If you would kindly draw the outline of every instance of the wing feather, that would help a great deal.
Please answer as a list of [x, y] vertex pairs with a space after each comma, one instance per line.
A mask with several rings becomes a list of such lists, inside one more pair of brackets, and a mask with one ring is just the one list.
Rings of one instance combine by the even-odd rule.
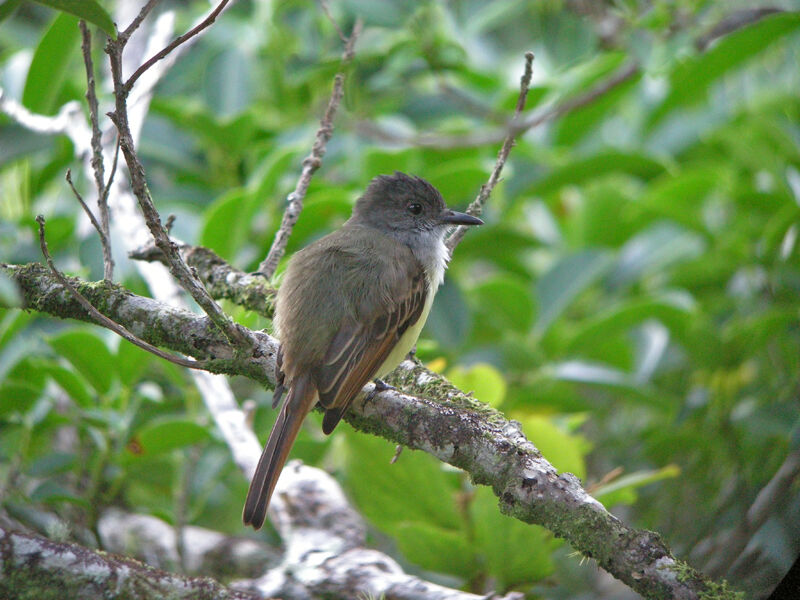
[[323, 430], [326, 434], [333, 430], [356, 395], [375, 375], [406, 330], [420, 318], [428, 292], [427, 280], [420, 265], [400, 299], [395, 297], [393, 305], [388, 311], [383, 306], [365, 322], [358, 323], [350, 317], [344, 320], [329, 346], [323, 363], [312, 371], [319, 394], [320, 404], [327, 409], [323, 424]]

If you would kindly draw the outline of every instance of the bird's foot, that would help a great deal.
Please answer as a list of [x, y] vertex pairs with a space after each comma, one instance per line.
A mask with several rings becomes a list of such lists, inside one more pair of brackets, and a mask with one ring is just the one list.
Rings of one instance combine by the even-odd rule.
[[378, 378], [374, 379], [374, 386], [373, 390], [369, 392], [367, 396], [365, 401], [368, 402], [372, 401], [376, 395], [384, 391], [391, 390], [396, 390], [396, 388]]

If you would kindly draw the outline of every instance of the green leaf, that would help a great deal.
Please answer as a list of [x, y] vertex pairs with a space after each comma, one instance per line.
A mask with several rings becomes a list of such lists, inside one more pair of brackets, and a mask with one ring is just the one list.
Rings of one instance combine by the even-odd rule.
[[[470, 230], [459, 245], [456, 252], [456, 258], [451, 268], [457, 268], [461, 261], [461, 257], [467, 256], [477, 260], [492, 262], [505, 270], [521, 277], [526, 280], [531, 278], [530, 269], [522, 259], [526, 252], [537, 247], [538, 243], [531, 235], [518, 231], [507, 225], [486, 225]], [[502, 244], [497, 242], [502, 239]]]
[[85, 508], [89, 508], [89, 504], [87, 500], [75, 495], [72, 491], [50, 479], [47, 479], [37, 486], [30, 495], [31, 501], [53, 504], [63, 502], [68, 502]]
[[402, 522], [392, 529], [395, 540], [400, 550], [407, 559], [425, 570], [456, 575], [468, 579], [473, 576], [478, 567], [474, 551], [463, 532], [446, 529], [425, 523], [417, 522]]
[[[52, 150], [54, 146], [54, 136], [41, 134], [16, 124], [8, 124], [0, 127], [0, 166], [10, 163], [19, 158], [33, 155], [46, 150]], [[7, 202], [11, 199], [6, 197], [2, 200]]]
[[574, 360], [549, 365], [545, 370], [555, 379], [577, 383], [581, 383], [622, 388], [642, 394], [648, 390], [634, 376], [626, 372], [593, 362]]
[[637, 498], [636, 490], [641, 487], [665, 479], [680, 476], [681, 470], [677, 465], [668, 465], [660, 469], [648, 471], [640, 471], [623, 476], [593, 491], [592, 496], [609, 508], [619, 504], [633, 504]]
[[445, 348], [456, 348], [463, 344], [472, 326], [472, 317], [460, 288], [451, 279], [445, 279], [445, 283], [438, 290], [424, 330], [426, 335], [432, 337]]
[[477, 487], [470, 508], [470, 512], [474, 526], [474, 546], [481, 554], [492, 577], [498, 579], [497, 589], [506, 589], [511, 586], [540, 580], [552, 573], [553, 567], [551, 552], [558, 543], [552, 539], [551, 535], [539, 526], [531, 525], [501, 514], [498, 508], [498, 501], [489, 488]]
[[534, 302], [530, 289], [516, 278], [504, 275], [500, 275], [486, 281], [473, 290], [472, 294], [478, 299], [480, 307], [486, 318], [500, 330], [508, 331], [527, 332], [533, 323], [535, 309]]
[[578, 328], [566, 343], [566, 351], [570, 353], [579, 352], [582, 348], [594, 345], [618, 334], [626, 332], [632, 327], [648, 319], [656, 319], [668, 326], [673, 333], [681, 333], [690, 323], [695, 306], [693, 298], [684, 294], [662, 294], [642, 299], [635, 298], [627, 300], [604, 311], [591, 318], [580, 323]]
[[84, 330], [72, 330], [49, 339], [48, 342], [57, 353], [71, 363], [76, 370], [101, 394], [109, 392], [117, 373], [116, 360], [100, 337]]
[[[5, 347], [9, 341], [13, 339], [33, 318], [32, 313], [20, 310], [10, 310], [0, 309], [0, 348]], [[4, 375], [4, 370], [0, 368], [0, 376]]]
[[638, 85], [642, 78], [642, 74], [640, 71], [608, 92], [600, 96], [593, 101], [581, 107], [566, 114], [557, 121], [556, 128], [556, 141], [559, 145], [574, 146], [581, 140], [598, 128], [602, 123], [616, 116], [621, 101], [625, 100]]
[[140, 448], [142, 456], [151, 456], [187, 446], [210, 439], [210, 434], [206, 428], [190, 420], [178, 418], [169, 418], [148, 424], [139, 430], [134, 437]]
[[287, 253], [290, 254], [303, 247], [315, 238], [328, 233], [332, 227], [340, 226], [349, 217], [352, 210], [351, 194], [347, 190], [327, 185], [321, 189], [310, 189], [301, 217], [295, 226], [287, 248]]
[[[426, 169], [426, 179], [430, 180], [442, 194], [447, 204], [451, 206], [466, 205], [476, 196], [486, 179], [486, 170], [479, 157], [444, 161], [432, 168]], [[492, 194], [495, 199], [498, 192], [496, 191]]]
[[527, 195], [544, 195], [558, 190], [567, 185], [578, 185], [595, 178], [604, 177], [614, 173], [625, 173], [635, 177], [647, 180], [665, 172], [665, 166], [659, 161], [644, 154], [607, 150], [586, 158], [573, 160], [564, 166], [553, 170], [550, 174], [537, 181], [523, 192]]
[[120, 378], [123, 384], [130, 386], [136, 383], [143, 375], [148, 366], [152, 361], [153, 355], [152, 355], [131, 343], [126, 340], [121, 340], [117, 352], [117, 361]]
[[361, 175], [364, 180], [368, 180], [380, 174], [391, 174], [396, 170], [407, 173], [415, 173], [420, 171], [423, 166], [423, 162], [421, 158], [420, 153], [417, 149], [407, 149], [396, 151], [387, 150], [382, 147], [370, 147], [364, 152], [363, 165]]
[[56, 113], [57, 103], [69, 71], [69, 65], [76, 53], [79, 46], [80, 33], [77, 25], [78, 18], [61, 12], [55, 19], [43, 36], [35, 52], [28, 71], [22, 98], [22, 103], [33, 112], [47, 115]]
[[613, 270], [609, 275], [609, 284], [613, 287], [623, 286], [649, 273], [660, 273], [673, 264], [691, 259], [701, 255], [705, 247], [704, 240], [698, 235], [668, 222], [657, 223], [628, 241], [621, 250]]
[[800, 12], [785, 12], [767, 17], [756, 23], [733, 33], [723, 38], [707, 52], [679, 64], [670, 76], [670, 92], [663, 102], [651, 113], [648, 124], [651, 128], [673, 110], [682, 106], [703, 101], [711, 84], [732, 69], [754, 58], [762, 51], [800, 27]]
[[110, 36], [111, 38], [116, 39], [116, 28], [110, 16], [100, 4], [94, 0], [33, 0], [41, 4], [71, 14], [97, 26]]
[[41, 387], [24, 382], [16, 381], [7, 381], [0, 385], [0, 416], [15, 413], [23, 414], [29, 410], [40, 396], [42, 392]]
[[0, 23], [12, 15], [17, 8], [21, 5], [22, 0], [5, 0], [0, 6]]
[[35, 460], [28, 469], [28, 474], [32, 477], [48, 477], [69, 471], [77, 464], [77, 455], [72, 452], [56, 452], [42, 456]]
[[613, 257], [607, 252], [599, 250], [587, 250], [563, 258], [541, 277], [536, 287], [536, 291], [540, 310], [534, 330], [540, 335], [546, 331], [549, 326], [569, 305], [578, 295], [606, 274], [610, 269], [613, 263]]
[[86, 379], [72, 370], [51, 362], [42, 365], [42, 369], [46, 371], [59, 387], [61, 387], [76, 404], [82, 408], [92, 408], [95, 404], [95, 399], [91, 391], [88, 386]]
[[665, 175], [652, 182], [637, 202], [640, 206], [688, 227], [699, 230], [704, 230], [703, 209], [710, 194], [720, 194], [729, 186], [725, 185], [731, 180], [729, 170], [721, 164], [687, 169], [680, 172], [676, 176]]
[[235, 188], [219, 198], [204, 212], [204, 222], [201, 233], [200, 241], [201, 245], [208, 247], [227, 260], [232, 261], [236, 259], [236, 255], [242, 244], [247, 240], [251, 221], [243, 216], [242, 206], [250, 195], [244, 190]]
[[231, 44], [223, 47], [222, 51], [212, 58], [207, 66], [207, 75], [204, 79], [206, 84], [204, 92], [205, 100], [213, 113], [223, 118], [237, 114], [246, 108], [251, 101], [250, 92], [252, 75], [250, 66], [254, 64], [239, 45]]
[[455, 497], [458, 490], [458, 476], [454, 473], [444, 471], [440, 462], [421, 452], [405, 450], [394, 464], [390, 463], [395, 451], [394, 445], [378, 438], [357, 433], [346, 429], [345, 480], [349, 491], [361, 511], [371, 522], [384, 531], [390, 533], [401, 523], [415, 522], [428, 524], [455, 531], [462, 525], [462, 519], [455, 507]]
[[502, 403], [506, 393], [507, 385], [501, 373], [495, 368], [488, 364], [477, 364], [467, 368], [456, 365], [447, 372], [446, 377], [457, 387], [466, 392], [473, 392], [476, 399], [498, 408]]

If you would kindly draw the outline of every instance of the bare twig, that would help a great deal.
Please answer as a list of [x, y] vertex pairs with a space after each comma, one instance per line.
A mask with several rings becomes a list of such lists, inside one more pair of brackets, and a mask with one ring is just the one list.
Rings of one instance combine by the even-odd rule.
[[727, 15], [705, 33], [695, 40], [695, 46], [700, 51], [705, 51], [716, 40], [742, 28], [750, 25], [768, 16], [778, 13], [784, 12], [784, 10], [776, 7], [765, 7], [763, 8], [748, 8], [735, 11]]
[[83, 198], [74, 185], [72, 178], [71, 169], [68, 169], [66, 173], [65, 178], [69, 185], [73, 193], [88, 217], [93, 227], [97, 230], [102, 242], [104, 235], [100, 224], [91, 210], [85, 202]]
[[759, 493], [753, 503], [742, 518], [737, 521], [737, 526], [723, 536], [713, 544], [713, 553], [710, 560], [703, 570], [713, 577], [720, 577], [725, 574], [741, 555], [754, 535], [775, 512], [775, 507], [791, 496], [791, 488], [800, 476], [800, 449], [789, 453], [774, 475]]
[[510, 135], [516, 136], [528, 130], [590, 104], [639, 73], [638, 63], [632, 62], [619, 70], [606, 80], [584, 93], [539, 111], [516, 123], [512, 122], [502, 129], [471, 134], [450, 136], [431, 134], [411, 136], [402, 136], [386, 130], [371, 122], [360, 122], [357, 127], [363, 134], [388, 142], [420, 147], [443, 149], [466, 148], [483, 146], [500, 142]]
[[[493, 170], [487, 183], [481, 186], [480, 192], [474, 201], [469, 205], [467, 213], [474, 216], [478, 216], [482, 213], [483, 205], [498, 182], [506, 161], [515, 143], [515, 135], [516, 123], [524, 109], [532, 76], [532, 65], [534, 58], [533, 52], [525, 52], [525, 65], [523, 74], [520, 80], [520, 92], [510, 126], [509, 132], [504, 141], [500, 151]], [[465, 235], [467, 227], [462, 225], [457, 227], [448, 238], [446, 244], [451, 253]]]
[[108, 198], [110, 190], [112, 184], [117, 170], [119, 153], [120, 153], [120, 145], [119, 136], [117, 136], [117, 140], [115, 146], [114, 156], [110, 173], [102, 194], [104, 204], [107, 206]]
[[347, 40], [341, 62], [340, 71], [336, 74], [330, 99], [316, 135], [311, 152], [303, 161], [303, 169], [295, 189], [287, 198], [288, 203], [283, 215], [280, 227], [276, 234], [267, 256], [259, 266], [258, 271], [268, 279], [272, 277], [284, 252], [290, 236], [302, 210], [304, 198], [313, 175], [320, 165], [326, 150], [326, 145], [333, 133], [333, 120], [344, 93], [345, 69], [354, 56], [354, 47], [363, 25], [360, 19], [355, 24], [350, 36]]
[[323, 12], [336, 31], [339, 37], [343, 44], [348, 45], [348, 39], [336, 21], [333, 17], [329, 9], [328, 2], [325, 0], [320, 0], [320, 5]]
[[100, 598], [108, 596], [138, 600], [149, 598], [213, 598], [217, 600], [260, 600], [262, 596], [224, 586], [209, 577], [186, 577], [155, 569], [136, 560], [111, 553], [95, 551], [74, 543], [59, 542], [10, 526], [6, 517], [0, 517], [0, 539], [3, 545], [0, 566], [5, 572], [13, 569], [16, 576], [13, 584], [8, 576], [0, 579], [0, 598], [47, 598], [59, 593], [62, 598]]
[[110, 60], [116, 110], [109, 114], [119, 133], [119, 143], [129, 171], [132, 190], [141, 209], [147, 225], [158, 247], [166, 258], [170, 272], [180, 283], [183, 289], [187, 291], [213, 322], [240, 351], [252, 345], [251, 341], [244, 329], [237, 326], [222, 310], [181, 258], [165, 229], [148, 189], [143, 166], [136, 153], [132, 134], [128, 120], [127, 95], [122, 78], [122, 54], [124, 47], [124, 41], [109, 40], [106, 49]]
[[128, 329], [102, 314], [82, 295], [72, 285], [57, 269], [49, 253], [45, 237], [45, 218], [41, 215], [37, 215], [36, 220], [39, 225], [39, 238], [41, 251], [51, 272], [61, 285], [66, 288], [96, 322], [137, 346], [157, 356], [180, 366], [196, 369], [207, 369], [206, 362], [185, 359], [165, 352], [131, 333]]
[[[110, 242], [110, 231], [108, 206], [104, 192], [105, 186], [104, 164], [101, 137], [98, 116], [99, 110], [95, 87], [95, 79], [93, 62], [91, 54], [91, 34], [85, 22], [82, 19], [79, 23], [82, 36], [82, 50], [87, 80], [87, 87], [86, 98], [89, 106], [90, 122], [92, 130], [91, 145], [93, 154], [91, 164], [94, 175], [97, 192], [97, 201], [100, 218], [99, 227], [94, 218], [90, 217], [99, 234], [103, 254], [104, 272], [104, 279], [112, 281], [114, 264]], [[68, 173], [68, 181], [72, 184]], [[88, 210], [84, 204], [84, 209]]]
[[176, 48], [188, 40], [197, 35], [214, 23], [217, 17], [223, 10], [230, 0], [222, 0], [213, 11], [212, 10], [204, 20], [187, 32], [177, 38], [160, 51], [150, 58], [137, 69], [128, 79], [121, 88], [126, 96], [138, 78], [154, 64], [168, 55]]
[[124, 46], [132, 34], [136, 31], [147, 16], [152, 10], [158, 2], [160, 0], [149, 0], [143, 7], [128, 27], [118, 35], [118, 41]]

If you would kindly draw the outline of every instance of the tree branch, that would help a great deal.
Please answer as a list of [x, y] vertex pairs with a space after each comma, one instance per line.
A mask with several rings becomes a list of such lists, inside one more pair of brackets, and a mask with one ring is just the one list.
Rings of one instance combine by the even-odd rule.
[[[71, 277], [66, 279], [72, 287], [103, 315], [134, 333], [146, 342], [206, 361], [206, 369], [212, 373], [243, 374], [265, 385], [271, 385], [270, 375], [274, 369], [274, 355], [277, 350], [277, 341], [261, 332], [251, 332], [256, 345], [252, 352], [242, 356], [235, 353], [229, 342], [208, 318], [152, 299], [132, 294], [119, 285], [109, 282], [90, 283]], [[0, 263], [0, 269], [17, 282], [22, 292], [23, 307], [62, 318], [71, 318], [95, 324], [93, 316], [47, 268], [37, 263], [25, 265], [7, 265]]]
[[429, 134], [410, 136], [402, 136], [386, 130], [371, 122], [361, 121], [357, 128], [364, 134], [383, 141], [418, 147], [441, 149], [451, 149], [477, 147], [500, 143], [508, 136], [516, 137], [528, 130], [549, 121], [554, 120], [579, 108], [588, 105], [638, 74], [640, 70], [638, 63], [630, 62], [608, 78], [586, 92], [538, 111], [515, 124], [513, 120], [505, 127], [499, 130], [462, 135], [444, 136], [446, 135]]
[[98, 521], [97, 529], [101, 547], [106, 551], [130, 556], [156, 568], [174, 571], [183, 566], [186, 573], [228, 579], [232, 577], [257, 577], [262, 574], [267, 566], [274, 565], [280, 561], [280, 554], [265, 543], [245, 537], [232, 537], [213, 530], [190, 525], [182, 528], [183, 545], [186, 551], [182, 561], [178, 554], [179, 543], [175, 528], [171, 524], [151, 515], [127, 513], [117, 508], [111, 508], [103, 511]]
[[[388, 379], [401, 390], [385, 390], [366, 402], [362, 393], [344, 416], [355, 428], [428, 453], [469, 473], [477, 483], [490, 485], [500, 500], [500, 510], [523, 521], [542, 525], [589, 557], [595, 558], [600, 566], [646, 597], [698, 598], [701, 593], [718, 592], [720, 598], [734, 598], [724, 587], [709, 581], [686, 564], [676, 560], [656, 533], [628, 528], [581, 488], [578, 479], [569, 474], [559, 475], [526, 438], [516, 423], [507, 420], [503, 415], [460, 391], [439, 375], [407, 360]], [[146, 341], [209, 360], [209, 371], [243, 375], [274, 387], [274, 369], [277, 340], [262, 332], [250, 332], [256, 342], [252, 353], [244, 357], [234, 356], [229, 344], [208, 319], [131, 294], [119, 286], [107, 283], [91, 284], [73, 280], [73, 284], [109, 317], [142, 334]], [[88, 314], [40, 264], [0, 267], [21, 286], [25, 307], [58, 316], [89, 320]], [[371, 392], [373, 383], [363, 391]]]
[[61, 598], [106, 598], [112, 589], [115, 596], [136, 600], [214, 598], [218, 600], [260, 600], [260, 596], [244, 591], [227, 588], [212, 579], [184, 577], [158, 570], [131, 559], [112, 554], [98, 553], [76, 544], [52, 541], [37, 535], [13, 530], [0, 521], [0, 570], [4, 574], [0, 579], [0, 597], [9, 598], [51, 598], [56, 590]]
[[272, 277], [285, 251], [289, 238], [303, 208], [303, 202], [312, 177], [319, 167], [326, 150], [326, 146], [333, 133], [333, 120], [344, 93], [345, 68], [351, 61], [354, 55], [354, 48], [363, 24], [359, 18], [355, 24], [345, 46], [340, 68], [334, 79], [333, 89], [327, 107], [316, 134], [311, 153], [304, 159], [302, 172], [294, 191], [287, 197], [287, 205], [280, 225], [267, 256], [259, 266], [258, 272], [268, 279]]
[[[110, 242], [110, 225], [105, 182], [103, 154], [98, 116], [99, 110], [95, 87], [94, 67], [91, 54], [91, 34], [85, 22], [82, 19], [79, 23], [82, 36], [82, 50], [87, 80], [87, 88], [86, 97], [89, 109], [92, 132], [91, 141], [92, 153], [91, 166], [94, 173], [97, 196], [97, 202], [100, 219], [99, 224], [83, 202], [68, 176], [68, 181], [87, 212], [100, 238], [103, 256], [104, 272], [104, 279], [112, 281], [114, 264]], [[110, 177], [113, 178], [114, 170]]]
[[[35, 219], [39, 225], [39, 238], [41, 251], [51, 272], [58, 282], [70, 292], [74, 298], [89, 315], [94, 322], [110, 330], [138, 347], [163, 359], [183, 367], [198, 369], [205, 369], [206, 365], [204, 363], [171, 355], [137, 337], [123, 326], [103, 315], [84, 297], [77, 291], [57, 269], [49, 253], [45, 237], [45, 218], [40, 215]], [[68, 180], [72, 187], [72, 182]], [[81, 204], [85, 205], [81, 199]]]
[[[176, 242], [177, 249], [189, 267], [194, 270], [210, 294], [217, 300], [226, 299], [243, 308], [254, 311], [267, 318], [272, 318], [274, 311], [274, 302], [277, 292], [275, 288], [269, 285], [263, 276], [247, 273], [236, 269], [208, 248]], [[166, 262], [163, 254], [152, 242], [147, 245], [129, 253], [129, 258], [149, 262]]]
[[135, 151], [132, 133], [128, 122], [127, 101], [127, 93], [122, 82], [122, 56], [125, 40], [108, 40], [106, 50], [110, 59], [116, 110], [109, 114], [118, 129], [120, 147], [127, 164], [131, 182], [131, 187], [141, 209], [148, 227], [157, 245], [166, 257], [170, 272], [224, 334], [237, 348], [246, 348], [250, 342], [244, 328], [238, 327], [221, 309], [181, 259], [162, 224], [159, 214], [153, 203], [147, 184], [143, 167]]
[[143, 73], [178, 47], [197, 35], [213, 24], [218, 16], [225, 8], [230, 0], [222, 0], [201, 22], [184, 34], [178, 37], [156, 54], [150, 58], [137, 69], [127, 80], [122, 87], [125, 94], [129, 93], [133, 85]]
[[[285, 544], [285, 555], [291, 558], [266, 572], [264, 576], [256, 580], [236, 582], [235, 587], [256, 591], [266, 597], [295, 598], [321, 597], [340, 598], [390, 598], [400, 600], [486, 600], [488, 596], [479, 596], [428, 582], [405, 573], [397, 562], [385, 554], [366, 547], [366, 526], [363, 520], [348, 503], [340, 486], [332, 477], [320, 469], [305, 466], [299, 461], [292, 461], [283, 469], [275, 491], [271, 513], [279, 517], [272, 520]], [[512, 592], [503, 596], [489, 596], [494, 600], [522, 600], [525, 594]]]

